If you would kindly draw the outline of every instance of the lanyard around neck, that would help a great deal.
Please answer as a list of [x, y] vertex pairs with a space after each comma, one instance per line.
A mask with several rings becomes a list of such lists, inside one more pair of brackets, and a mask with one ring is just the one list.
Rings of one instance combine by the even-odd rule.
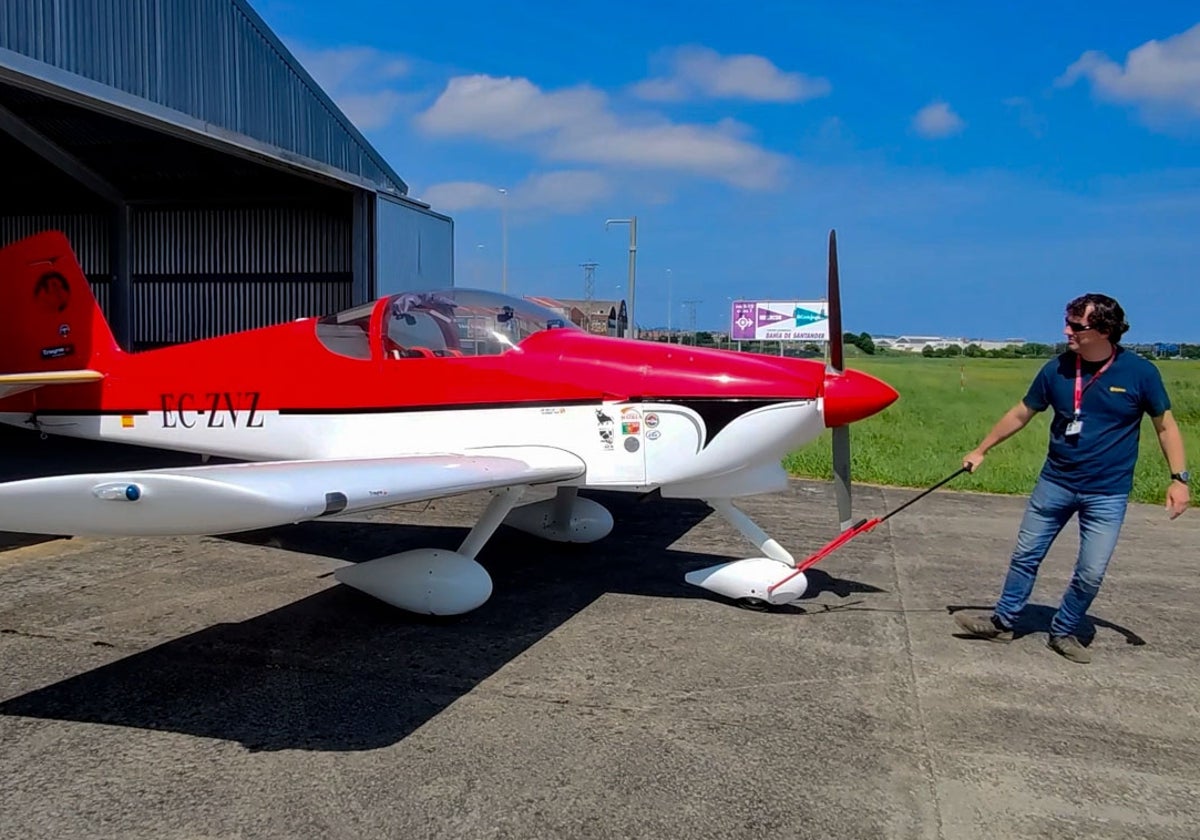
[[1080, 416], [1082, 396], [1086, 391], [1112, 364], [1115, 359], [1116, 353], [1115, 348], [1108, 360], [1104, 364], [1088, 382], [1086, 386], [1082, 386], [1082, 358], [1077, 353], [1076, 358], [1076, 372], [1074, 392], [1074, 414], [1076, 417]]

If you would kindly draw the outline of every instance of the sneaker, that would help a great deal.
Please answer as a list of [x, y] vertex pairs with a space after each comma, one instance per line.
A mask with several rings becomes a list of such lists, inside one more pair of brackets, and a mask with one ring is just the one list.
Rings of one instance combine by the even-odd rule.
[[1048, 641], [1048, 647], [1069, 660], [1081, 664], [1091, 663], [1091, 654], [1074, 635], [1050, 635]]
[[1013, 640], [1014, 634], [1012, 630], [1004, 627], [994, 616], [972, 616], [960, 612], [955, 614], [954, 618], [956, 623], [965, 631], [973, 636], [997, 642], [1007, 643]]

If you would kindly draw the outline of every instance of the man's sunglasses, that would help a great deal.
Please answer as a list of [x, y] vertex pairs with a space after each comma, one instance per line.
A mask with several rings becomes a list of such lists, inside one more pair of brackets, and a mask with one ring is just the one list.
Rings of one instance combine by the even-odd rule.
[[1094, 329], [1093, 326], [1086, 325], [1080, 322], [1073, 321], [1068, 318], [1065, 319], [1065, 323], [1074, 333], [1078, 333]]

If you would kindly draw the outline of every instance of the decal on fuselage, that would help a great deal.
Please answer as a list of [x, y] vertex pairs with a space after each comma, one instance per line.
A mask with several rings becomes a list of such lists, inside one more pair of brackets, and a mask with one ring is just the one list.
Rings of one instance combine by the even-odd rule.
[[611, 416], [602, 409], [595, 409], [595, 413], [597, 422], [598, 433], [603, 451], [613, 451], [614, 447], [614, 441], [615, 425]]
[[44, 359], [62, 358], [74, 354], [75, 349], [73, 344], [64, 344], [51, 347], [46, 347], [41, 349], [41, 357]]
[[[631, 436], [636, 436], [640, 434], [640, 429], [641, 415], [636, 409], [630, 408], [622, 409], [621, 418], [621, 429], [622, 435]], [[626, 448], [630, 451], [636, 451], [636, 445], [631, 449], [627, 441]]]
[[255, 391], [244, 392], [164, 393], [160, 395], [162, 428], [193, 428], [200, 424], [213, 428], [263, 428], [263, 417], [257, 412], [261, 392]]

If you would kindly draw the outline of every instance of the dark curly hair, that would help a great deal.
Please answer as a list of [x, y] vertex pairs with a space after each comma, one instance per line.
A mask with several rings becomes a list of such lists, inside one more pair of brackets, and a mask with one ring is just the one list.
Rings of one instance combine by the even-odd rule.
[[1077, 318], [1083, 318], [1089, 304], [1093, 307], [1089, 320], [1089, 325], [1096, 328], [1099, 333], [1106, 334], [1111, 342], [1117, 343], [1129, 328], [1123, 309], [1117, 301], [1111, 297], [1102, 294], [1088, 293], [1075, 298], [1067, 304], [1067, 311], [1070, 316]]

